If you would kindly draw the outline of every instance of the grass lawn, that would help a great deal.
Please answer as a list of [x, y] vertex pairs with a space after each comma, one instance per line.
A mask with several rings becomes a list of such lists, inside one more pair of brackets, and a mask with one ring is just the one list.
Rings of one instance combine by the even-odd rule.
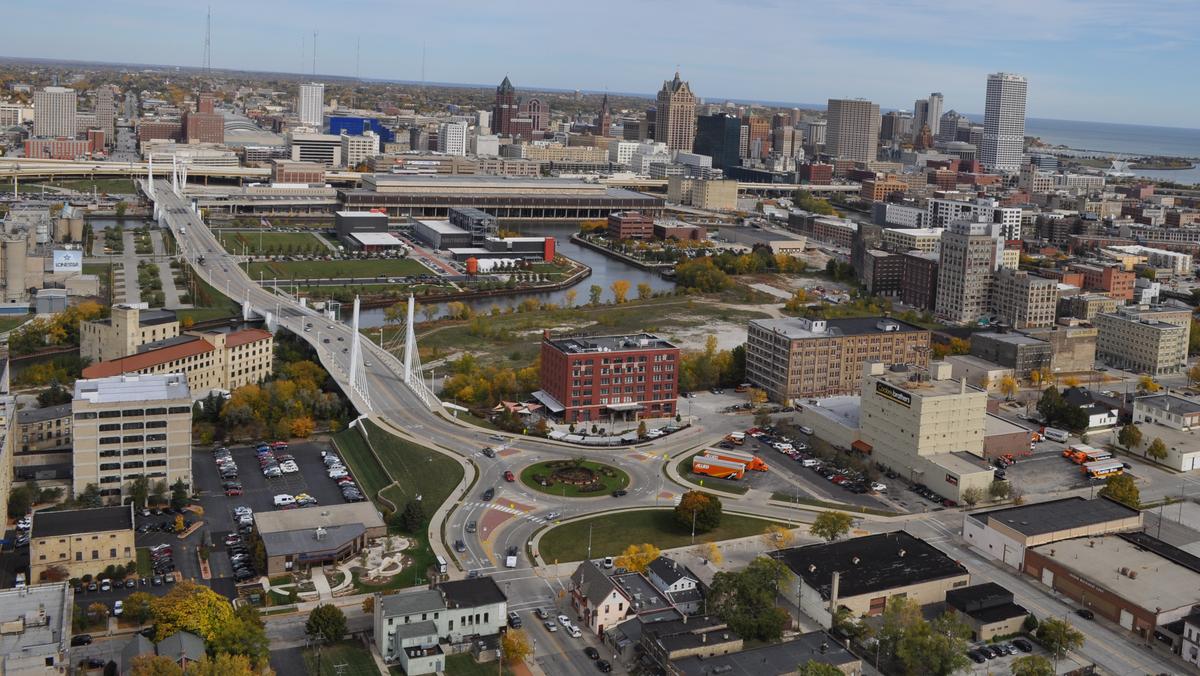
[[12, 330], [33, 317], [29, 314], [20, 314], [14, 315], [8, 314], [0, 315], [0, 333], [5, 333]]
[[[221, 292], [206, 282], [198, 275], [193, 275], [196, 295], [192, 300], [193, 308], [179, 311], [177, 314], [181, 320], [190, 317], [193, 322], [200, 322], [214, 319], [240, 315], [240, 307]], [[185, 287], [178, 287], [180, 294], [191, 291]]]
[[[565, 562], [582, 560], [587, 557], [590, 528], [593, 557], [616, 556], [630, 544], [653, 543], [662, 549], [691, 545], [690, 529], [675, 522], [672, 508], [612, 513], [553, 527], [540, 539], [540, 553], [543, 560]], [[707, 533], [696, 533], [696, 543], [725, 540], [761, 534], [773, 521], [738, 515], [724, 514], [719, 527]]]
[[148, 548], [142, 547], [138, 547], [136, 551], [137, 572], [140, 578], [152, 577], [153, 569], [151, 561], [151, 556]]
[[335, 644], [325, 645], [320, 648], [320, 662], [318, 666], [317, 649], [307, 649], [303, 651], [304, 660], [309, 674], [324, 674], [342, 676], [377, 676], [380, 672], [368, 649], [358, 640], [345, 640]]
[[43, 184], [49, 186], [85, 192], [90, 192], [94, 189], [101, 193], [132, 194], [136, 192], [134, 181], [127, 179], [84, 179], [76, 180], [41, 182], [34, 184], [22, 184], [22, 187], [32, 187]]
[[[677, 466], [678, 473], [685, 480], [698, 486], [720, 490], [738, 494], [745, 494], [750, 487], [745, 479], [741, 480], [722, 479], [714, 477], [696, 475], [691, 472], [693, 455], [680, 460]], [[746, 472], [746, 477], [752, 476], [750, 472]]]
[[[451, 676], [496, 676], [498, 670], [496, 662], [477, 663], [472, 655], [468, 653], [446, 655], [446, 668], [445, 673]], [[404, 672], [398, 667], [392, 667], [391, 672], [394, 676], [400, 676]], [[512, 676], [513, 672], [505, 665], [503, 671], [503, 676]]]
[[[595, 491], [582, 491], [580, 486], [558, 482], [551, 477], [554, 471], [570, 461], [555, 460], [533, 464], [521, 471], [520, 478], [525, 485], [540, 492], [563, 497], [597, 497], [607, 495], [614, 490], [627, 487], [629, 483], [629, 477], [624, 471], [612, 466], [590, 461], [584, 462], [582, 467], [595, 472], [603, 488]], [[544, 486], [535, 480], [533, 475], [541, 475], [550, 481], [552, 485]]]
[[777, 491], [772, 494], [773, 500], [808, 506], [839, 510], [848, 513], [863, 513], [881, 516], [894, 516], [899, 514], [898, 512], [848, 504], [819, 500], [802, 496], [798, 497], [793, 493], [785, 491]]
[[247, 254], [287, 253], [325, 253], [330, 250], [311, 233], [239, 231], [220, 231], [218, 238], [223, 247], [231, 254], [242, 255], [244, 246]]
[[418, 261], [411, 259], [376, 259], [370, 260], [296, 261], [279, 261], [250, 263], [249, 276], [256, 279], [261, 270], [263, 279], [307, 279], [311, 278], [328, 279], [356, 277], [403, 276], [429, 274], [430, 270]]
[[358, 429], [346, 429], [333, 436], [333, 440], [341, 456], [348, 464], [359, 484], [366, 490], [365, 494], [373, 500], [379, 491], [390, 484], [391, 480], [386, 471], [379, 463], [372, 454]]

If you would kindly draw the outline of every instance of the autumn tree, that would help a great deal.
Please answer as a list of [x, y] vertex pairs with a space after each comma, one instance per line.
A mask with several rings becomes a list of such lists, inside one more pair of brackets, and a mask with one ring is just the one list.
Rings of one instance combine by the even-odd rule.
[[626, 302], [627, 295], [632, 284], [627, 280], [623, 279], [618, 279], [613, 282], [610, 287], [614, 298], [614, 302], [618, 304]]
[[1143, 441], [1143, 434], [1140, 428], [1133, 422], [1122, 427], [1119, 431], [1117, 437], [1118, 443], [1128, 451], [1141, 445]]
[[1053, 665], [1046, 657], [1039, 655], [1026, 655], [1013, 661], [1010, 667], [1012, 676], [1055, 676], [1055, 671]]
[[651, 285], [645, 282], [641, 282], [637, 284], [637, 296], [639, 300], [643, 300], [651, 298], [653, 294], [653, 289]]
[[995, 500], [1002, 500], [1010, 496], [1011, 485], [1008, 481], [994, 480], [989, 487], [988, 492], [991, 498]]
[[569, 308], [574, 308], [577, 295], [577, 291], [573, 288], [567, 290], [565, 294], [566, 306]]
[[268, 665], [270, 654], [270, 644], [265, 632], [265, 625], [257, 608], [248, 604], [240, 607], [235, 611], [233, 620], [219, 627], [209, 644], [209, 649], [215, 654], [245, 655], [254, 667], [261, 669]]
[[178, 583], [170, 592], [151, 601], [151, 617], [155, 625], [156, 640], [161, 640], [179, 631], [190, 631], [208, 642], [216, 635], [218, 628], [233, 621], [234, 617], [233, 609], [228, 600], [211, 589], [187, 580]]
[[707, 532], [717, 528], [720, 524], [722, 512], [722, 504], [716, 496], [700, 491], [693, 490], [683, 494], [678, 505], [674, 509], [675, 521], [681, 526], [689, 530], [694, 528], [694, 532], [699, 533]]
[[651, 562], [659, 557], [660, 551], [655, 545], [648, 543], [629, 545], [620, 556], [616, 557], [615, 564], [620, 567], [643, 574]]
[[1186, 372], [1189, 382], [1193, 384], [1200, 382], [1200, 362], [1190, 367]]
[[131, 676], [183, 676], [183, 671], [176, 662], [169, 657], [147, 653], [137, 656], [133, 659], [130, 672]]
[[1082, 383], [1078, 377], [1071, 375], [1069, 375], [1062, 378], [1062, 385], [1066, 388], [1070, 388], [1077, 387]]
[[1082, 647], [1085, 639], [1084, 635], [1066, 621], [1055, 618], [1047, 618], [1040, 622], [1035, 635], [1038, 641], [1054, 656], [1056, 661], [1064, 654]]
[[594, 306], [599, 304], [603, 290], [601, 286], [593, 284], [589, 288], [589, 303]]
[[151, 617], [152, 609], [153, 596], [145, 592], [134, 592], [125, 599], [123, 614], [125, 618], [135, 621], [139, 624], [143, 624]]
[[1158, 392], [1162, 387], [1149, 375], [1143, 375], [1139, 377], [1137, 386], [1138, 390], [1148, 393]]
[[852, 515], [838, 511], [825, 511], [816, 516], [810, 527], [810, 533], [829, 542], [835, 541], [848, 533], [854, 521]]
[[768, 398], [766, 391], [760, 388], [750, 388], [747, 393], [748, 402], [757, 407], [766, 403]]
[[185, 676], [260, 676], [260, 672], [254, 669], [249, 658], [243, 655], [231, 655], [224, 652], [211, 657], [206, 655], [198, 661], [190, 663], [185, 672]]
[[1011, 399], [1015, 395], [1018, 390], [1018, 381], [1011, 375], [1004, 375], [999, 384], [999, 390], [1007, 399]]
[[707, 562], [709, 562], [718, 567], [723, 561], [724, 557], [718, 544], [714, 542], [708, 542], [697, 545], [695, 552], [696, 556]]
[[837, 667], [831, 664], [818, 661], [814, 659], [810, 659], [805, 663], [800, 665], [796, 673], [799, 676], [844, 676], [844, 672]]
[[770, 524], [764, 531], [762, 538], [767, 549], [784, 549], [791, 545], [793, 537], [792, 531], [784, 526], [779, 524]]
[[504, 661], [510, 665], [522, 662], [533, 652], [532, 643], [527, 633], [522, 629], [510, 629], [503, 634], [501, 641], [501, 649]]
[[1140, 492], [1132, 476], [1125, 474], [1119, 474], [1108, 477], [1104, 486], [1099, 490], [1099, 495], [1113, 499], [1134, 509], [1140, 509]]

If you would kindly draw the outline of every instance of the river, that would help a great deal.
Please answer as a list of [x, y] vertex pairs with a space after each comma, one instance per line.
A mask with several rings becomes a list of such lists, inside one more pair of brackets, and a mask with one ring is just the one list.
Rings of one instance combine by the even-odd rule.
[[[630, 295], [635, 294], [638, 283], [647, 283], [656, 291], [674, 291], [675, 282], [663, 279], [657, 271], [646, 271], [572, 242], [570, 236], [578, 230], [578, 226], [562, 224], [527, 224], [516, 228], [523, 236], [554, 236], [556, 240], [556, 251], [569, 258], [589, 266], [593, 273], [572, 287], [576, 292], [575, 304], [588, 303], [591, 285], [599, 285], [603, 290], [602, 300], [612, 300], [611, 284], [622, 278], [630, 282]], [[565, 305], [567, 288], [555, 291], [532, 292], [463, 301], [476, 312], [489, 312], [494, 305], [503, 308], [516, 305], [530, 297], [544, 302]], [[375, 327], [384, 325], [383, 308], [363, 310], [360, 319], [360, 326]], [[439, 306], [438, 318], [444, 314], [445, 303]]]

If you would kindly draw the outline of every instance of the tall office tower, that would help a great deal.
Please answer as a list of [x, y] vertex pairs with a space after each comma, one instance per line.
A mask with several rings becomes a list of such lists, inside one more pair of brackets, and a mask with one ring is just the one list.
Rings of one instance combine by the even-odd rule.
[[533, 130], [542, 131], [548, 128], [550, 113], [550, 109], [547, 103], [538, 98], [534, 97], [525, 102], [521, 103], [518, 108], [521, 117], [530, 119]]
[[799, 130], [803, 115], [800, 109], [794, 108], [789, 111], [789, 119], [790, 117], [789, 125]]
[[608, 101], [607, 93], [605, 93], [602, 100], [600, 108], [597, 114], [594, 129], [595, 135], [605, 137], [609, 136], [612, 119]]
[[696, 98], [692, 92], [688, 83], [681, 80], [678, 70], [672, 80], [664, 82], [662, 89], [658, 92], [654, 140], [667, 144], [669, 150], [691, 151], [694, 143], [696, 124]]
[[480, 135], [492, 135], [492, 115], [491, 111], [481, 110], [477, 110], [475, 114], [476, 131]]
[[798, 130], [790, 126], [782, 126], [772, 130], [772, 138], [771, 151], [784, 157], [796, 158], [803, 156], [803, 150], [801, 146], [802, 136]]
[[890, 111], [882, 116], [880, 135], [881, 141], [900, 141], [902, 137], [900, 133], [902, 122], [903, 111]]
[[34, 137], [63, 137], [74, 139], [77, 135], [77, 94], [74, 89], [52, 86], [34, 92]]
[[752, 115], [744, 119], [744, 124], [748, 129], [747, 146], [747, 157], [755, 159], [764, 159], [770, 154], [771, 146], [771, 129], [769, 119], [760, 116]]
[[741, 126], [739, 118], [725, 113], [699, 117], [697, 121], [697, 131], [693, 147], [695, 153], [712, 157], [712, 167], [723, 169], [740, 166], [739, 141]]
[[439, 126], [438, 141], [438, 148], [440, 152], [450, 155], [465, 156], [467, 149], [467, 124], [462, 122], [454, 122], [452, 123], [444, 123]]
[[319, 130], [323, 127], [324, 99], [324, 85], [320, 83], [304, 83], [299, 86], [299, 91], [297, 99], [297, 111], [300, 124], [313, 127]]
[[496, 90], [492, 119], [492, 132], [501, 135], [512, 135], [512, 120], [518, 116], [518, 108], [515, 89], [506, 75]]
[[929, 95], [927, 109], [927, 116], [924, 124], [928, 125], [932, 136], [936, 137], [940, 127], [940, 120], [943, 110], [944, 96], [939, 92], [934, 92]]
[[878, 104], [862, 99], [829, 99], [827, 106], [827, 132], [826, 151], [831, 157], [864, 162], [877, 160], [878, 144], [881, 118]]
[[826, 144], [828, 124], [825, 120], [815, 120], [807, 123], [805, 134], [805, 145], [809, 152], [815, 155], [823, 151]]
[[936, 143], [949, 143], [957, 140], [959, 126], [970, 126], [969, 120], [954, 110], [950, 110], [942, 115], [939, 121], [939, 129], [935, 136]]
[[988, 74], [986, 95], [982, 144], [979, 155], [983, 166], [988, 170], [1012, 173], [1019, 171], [1023, 154], [1024, 142], [1027, 81], [1023, 76], [1007, 73]]
[[988, 313], [991, 307], [990, 298], [993, 281], [1003, 249], [1003, 243], [999, 233], [1000, 225], [986, 220], [963, 219], [953, 223], [941, 237], [936, 308], [936, 315], [952, 323], [966, 323], [975, 322]]
[[95, 111], [99, 128], [105, 133], [107, 138], [112, 138], [115, 132], [115, 126], [116, 112], [113, 87], [106, 85], [101, 85], [96, 91]]
[[927, 99], [917, 99], [914, 103], [912, 129], [912, 133], [917, 134], [923, 126], [928, 123], [929, 103]]

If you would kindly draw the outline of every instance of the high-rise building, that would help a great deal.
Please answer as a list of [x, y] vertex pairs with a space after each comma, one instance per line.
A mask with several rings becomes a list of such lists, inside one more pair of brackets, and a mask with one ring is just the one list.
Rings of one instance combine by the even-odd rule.
[[594, 129], [595, 135], [605, 137], [609, 136], [612, 119], [608, 101], [607, 93], [605, 93], [602, 100], [600, 108], [597, 114]]
[[803, 156], [803, 150], [801, 146], [802, 136], [794, 127], [790, 126], [775, 127], [772, 131], [772, 138], [771, 151], [784, 157], [795, 158]]
[[866, 162], [875, 161], [877, 157], [879, 133], [881, 121], [879, 105], [863, 99], [829, 99], [827, 109], [827, 131], [826, 152], [835, 158]]
[[943, 110], [943, 95], [939, 92], [935, 92], [930, 94], [927, 100], [927, 116], [923, 123], [929, 126], [931, 134], [936, 137], [940, 128], [940, 120]]
[[712, 157], [713, 167], [723, 169], [740, 166], [739, 137], [741, 126], [738, 118], [726, 113], [718, 113], [714, 115], [703, 116], [697, 119], [697, 131], [693, 147], [695, 153]]
[[108, 138], [113, 138], [115, 131], [116, 107], [115, 109], [114, 91], [110, 85], [102, 85], [96, 89], [95, 110], [98, 127], [105, 133]]
[[73, 139], [78, 135], [77, 116], [77, 92], [69, 88], [52, 86], [34, 92], [34, 124], [33, 135], [39, 137], [62, 137]]
[[825, 120], [815, 120], [807, 123], [805, 131], [805, 145], [807, 150], [814, 155], [823, 151], [826, 144], [828, 124]]
[[696, 131], [696, 98], [687, 82], [681, 80], [678, 70], [672, 80], [665, 81], [657, 96], [657, 102], [654, 139], [666, 144], [669, 150], [692, 151]]
[[914, 103], [912, 133], [917, 133], [928, 121], [928, 113], [929, 103], [927, 99], [916, 99]]
[[743, 121], [748, 130], [747, 147], [747, 157], [755, 159], [764, 159], [770, 154], [771, 146], [771, 132], [770, 121], [766, 118], [752, 114]]
[[380, 136], [369, 130], [360, 135], [351, 135], [344, 132], [340, 135], [341, 155], [341, 161], [344, 166], [352, 169], [371, 157], [380, 154]]
[[520, 117], [530, 119], [533, 131], [544, 131], [548, 126], [550, 113], [548, 104], [535, 97], [519, 104], [519, 111]]
[[501, 135], [512, 135], [512, 120], [518, 116], [518, 108], [515, 89], [506, 75], [496, 90], [492, 119], [492, 132]]
[[195, 111], [188, 111], [184, 113], [182, 124], [184, 139], [187, 143], [212, 143], [219, 144], [224, 143], [224, 116], [215, 112], [215, 101], [213, 93], [202, 93], [198, 96]]
[[299, 87], [297, 102], [297, 112], [300, 124], [313, 127], [319, 130], [323, 127], [324, 99], [324, 85], [320, 83], [301, 83]]
[[938, 132], [934, 134], [936, 142], [941, 143], [950, 143], [958, 140], [958, 131], [960, 127], [969, 129], [970, 123], [968, 119], [954, 110], [945, 113], [940, 117], [938, 125]]
[[1051, 326], [1055, 320], [1058, 297], [1056, 280], [1035, 276], [1027, 272], [1001, 267], [996, 272], [994, 287], [992, 291], [992, 304], [993, 312], [1000, 316], [1004, 322], [1017, 329], [1038, 328]]
[[1005, 240], [1017, 240], [1021, 238], [1021, 221], [1022, 211], [1020, 207], [1001, 207], [998, 201], [992, 198], [977, 198], [971, 201], [934, 198], [927, 202], [927, 222], [929, 227], [944, 228], [961, 219], [990, 221], [1001, 225], [1000, 234]]
[[438, 151], [449, 155], [465, 156], [467, 149], [467, 125], [462, 122], [452, 122], [439, 125], [438, 144]]
[[988, 75], [982, 142], [980, 149], [980, 160], [987, 170], [1014, 173], [1020, 170], [1024, 145], [1027, 80], [1022, 76], [1003, 72]]
[[974, 322], [989, 313], [991, 289], [1003, 246], [999, 233], [1000, 225], [989, 221], [964, 219], [952, 223], [941, 239], [936, 306], [936, 315], [956, 324]]

